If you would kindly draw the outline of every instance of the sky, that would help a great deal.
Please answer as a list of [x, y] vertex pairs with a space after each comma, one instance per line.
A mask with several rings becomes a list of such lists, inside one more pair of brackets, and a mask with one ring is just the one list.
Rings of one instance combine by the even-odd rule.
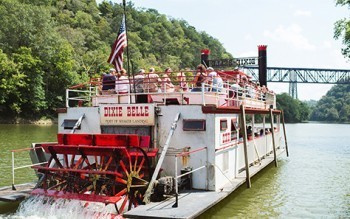
[[[221, 42], [227, 51], [235, 57], [245, 57], [258, 56], [257, 45], [267, 45], [267, 67], [276, 67], [315, 68], [346, 69], [350, 69], [350, 62], [342, 56], [341, 51], [342, 45], [341, 40], [334, 40], [334, 23], [338, 20], [349, 17], [349, 8], [335, 5], [335, 0], [219, 0], [136, 0], [131, 2], [138, 8], [150, 8], [155, 9], [160, 13], [172, 18], [186, 20], [188, 24], [195, 27], [197, 31], [204, 31]], [[298, 99], [303, 100], [319, 100], [334, 85], [308, 84], [298, 84]], [[288, 92], [289, 87], [288, 83], [268, 83], [269, 88], [277, 93]], [[112, 2], [121, 4], [122, 0], [112, 0]]]

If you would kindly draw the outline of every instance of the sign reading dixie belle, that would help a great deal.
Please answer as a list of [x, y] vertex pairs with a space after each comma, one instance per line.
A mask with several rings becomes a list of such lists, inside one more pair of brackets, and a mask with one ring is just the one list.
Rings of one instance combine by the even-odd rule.
[[154, 125], [155, 122], [154, 107], [153, 105], [145, 104], [140, 104], [136, 105], [109, 105], [101, 106], [100, 109], [101, 125], [120, 125], [135, 126], [146, 125], [144, 126]]

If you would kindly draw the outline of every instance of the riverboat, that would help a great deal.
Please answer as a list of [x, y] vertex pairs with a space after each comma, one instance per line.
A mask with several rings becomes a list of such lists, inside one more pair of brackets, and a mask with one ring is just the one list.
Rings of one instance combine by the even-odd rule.
[[30, 153], [34, 169], [39, 179], [35, 188], [30, 191], [31, 195], [45, 196], [55, 199], [78, 199], [87, 207], [91, 203], [102, 203], [110, 208], [109, 214], [116, 217], [139, 218], [195, 218], [226, 197], [244, 183], [251, 187], [250, 178], [271, 163], [277, 164], [277, 157], [287, 149], [286, 138], [283, 119], [283, 112], [277, 109], [275, 94], [262, 89], [254, 82], [248, 82], [250, 77], [240, 70], [219, 70], [218, 74], [223, 80], [222, 87], [213, 90], [213, 84], [208, 80], [202, 83], [201, 91], [191, 93], [191, 86], [186, 90], [180, 89], [170, 92], [161, 89], [157, 92], [150, 92], [146, 90], [139, 92], [134, 88], [136, 78], [132, 77], [124, 83], [129, 88], [127, 92], [120, 93], [113, 91], [103, 92], [100, 88], [101, 84], [93, 80], [86, 84], [67, 89], [66, 94], [66, 107], [58, 110], [58, 126], [57, 143], [33, 143]]

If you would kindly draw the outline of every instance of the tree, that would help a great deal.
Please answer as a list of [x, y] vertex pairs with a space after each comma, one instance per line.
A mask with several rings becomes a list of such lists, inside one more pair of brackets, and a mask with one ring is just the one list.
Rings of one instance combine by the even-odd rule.
[[0, 49], [0, 94], [1, 92], [0, 99], [0, 109], [1, 115], [5, 116], [5, 117], [14, 115], [18, 114], [21, 110], [18, 105], [17, 102], [20, 98], [21, 93], [20, 93], [18, 88], [22, 86], [25, 75], [17, 70], [17, 66], [15, 62], [14, 62]]
[[288, 122], [298, 122], [307, 121], [309, 118], [310, 110], [307, 104], [295, 99], [294, 99], [286, 93], [281, 93], [283, 94], [278, 94], [276, 98], [277, 104], [277, 108], [283, 110], [284, 112], [285, 121]]
[[311, 120], [320, 121], [343, 122], [350, 122], [350, 84], [340, 84], [332, 87], [327, 93], [327, 94], [320, 99], [311, 114]]
[[[0, 105], [1, 117], [6, 113], [15, 117], [39, 117], [43, 114], [53, 114], [55, 109], [59, 107], [64, 107], [65, 89], [72, 85], [88, 82], [90, 77], [98, 77], [104, 72], [111, 67], [107, 60], [113, 44], [117, 36], [124, 10], [123, 6], [106, 0], [97, 5], [95, 0], [76, 0], [72, 1], [52, 0], [0, 0], [0, 19], [3, 23], [0, 27], [0, 74]], [[188, 68], [193, 69], [200, 61], [200, 50], [205, 48], [210, 49], [214, 58], [231, 58], [219, 41], [204, 32], [199, 32], [185, 21], [173, 19], [159, 13], [153, 9], [135, 9], [133, 3], [129, 2], [126, 6], [127, 16], [128, 44], [129, 57], [125, 56], [125, 68], [128, 61], [131, 65], [130, 71], [136, 71], [140, 68], [147, 69], [151, 66], [162, 72], [168, 66], [175, 70]]]
[[[340, 20], [339, 20], [335, 23], [334, 30], [334, 38], [337, 39], [342, 39], [342, 42], [344, 46], [344, 48], [342, 48], [342, 54], [347, 58], [349, 58], [350, 56], [350, 20], [345, 18], [344, 18]], [[336, 5], [345, 6], [350, 7], [350, 1], [348, 0], [336, 0]]]
[[11, 101], [16, 102], [19, 106], [21, 110], [21, 115], [25, 117], [29, 117], [34, 114], [40, 113], [47, 108], [43, 79], [44, 72], [42, 70], [41, 65], [41, 61], [37, 57], [33, 57], [31, 49], [25, 47], [21, 47], [17, 53], [13, 54], [13, 60], [17, 65], [17, 69], [23, 76], [22, 83], [20, 87], [18, 87], [18, 92], [21, 94], [17, 100], [12, 99]]

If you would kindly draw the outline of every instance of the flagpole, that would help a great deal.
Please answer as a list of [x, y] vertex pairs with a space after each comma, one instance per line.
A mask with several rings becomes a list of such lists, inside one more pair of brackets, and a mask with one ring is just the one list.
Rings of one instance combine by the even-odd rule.
[[129, 51], [128, 35], [127, 21], [126, 14], [126, 4], [125, 0], [123, 0], [123, 2], [124, 16], [123, 14], [125, 21], [125, 28], [127, 45], [128, 45], [126, 48], [127, 50], [127, 69], [128, 75], [130, 78], [130, 68], [129, 61], [130, 63], [129, 55]]
[[[128, 34], [127, 22], [126, 13], [126, 4], [125, 0], [123, 0], [124, 17], [125, 21], [125, 28], [127, 44], [127, 69], [129, 81], [130, 81], [130, 63], [131, 59], [130, 61], [129, 51]], [[133, 83], [132, 83], [134, 87], [134, 92], [135, 90], [135, 82], [134, 84], [135, 80], [134, 78], [135, 76], [133, 71], [132, 73], [132, 77]], [[129, 86], [130, 92], [131, 93], [131, 86]], [[131, 101], [131, 95], [130, 96], [130, 103]]]

